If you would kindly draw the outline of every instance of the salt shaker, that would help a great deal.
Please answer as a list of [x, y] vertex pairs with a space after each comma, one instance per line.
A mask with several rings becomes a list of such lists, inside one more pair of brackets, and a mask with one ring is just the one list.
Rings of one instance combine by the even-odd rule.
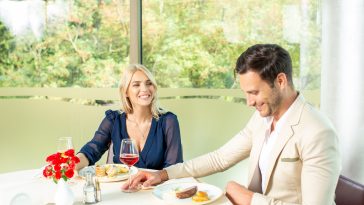
[[96, 188], [95, 186], [96, 192], [96, 202], [100, 202], [101, 200], [101, 192], [100, 185], [99, 181], [97, 177], [95, 177], [95, 182]]
[[86, 204], [93, 204], [97, 202], [96, 199], [96, 189], [95, 185], [93, 181], [93, 174], [91, 173], [87, 173], [86, 176], [86, 181], [83, 190], [84, 196], [83, 203]]

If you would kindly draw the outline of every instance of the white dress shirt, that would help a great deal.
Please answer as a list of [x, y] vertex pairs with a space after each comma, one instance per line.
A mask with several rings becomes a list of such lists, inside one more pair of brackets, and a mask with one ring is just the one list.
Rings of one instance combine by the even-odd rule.
[[298, 98], [296, 98], [296, 99], [289, 108], [281, 117], [276, 123], [274, 130], [271, 133], [272, 122], [273, 124], [273, 118], [272, 116], [266, 117], [266, 121], [268, 129], [266, 130], [265, 135], [265, 139], [261, 152], [259, 160], [259, 166], [262, 178], [262, 185], [261, 183], [263, 193], [265, 192], [264, 187], [265, 184], [267, 179], [266, 178], [267, 168], [268, 170], [269, 159], [271, 155], [271, 153], [276, 142], [279, 137], [279, 133], [280, 133], [282, 127], [286, 121], [287, 116], [288, 116], [291, 109], [296, 102]]

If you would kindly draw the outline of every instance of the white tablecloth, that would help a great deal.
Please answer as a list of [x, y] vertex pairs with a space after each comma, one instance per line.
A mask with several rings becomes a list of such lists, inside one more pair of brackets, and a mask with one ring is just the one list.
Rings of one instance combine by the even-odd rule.
[[[8, 205], [16, 195], [20, 196], [27, 201], [25, 205], [36, 205], [53, 203], [54, 194], [56, 190], [56, 185], [52, 180], [46, 179], [42, 176], [40, 168], [35, 170], [29, 170], [0, 174], [0, 205]], [[122, 193], [120, 187], [125, 181], [121, 182], [105, 183], [101, 183], [102, 202], [96, 203], [101, 205], [116, 204], [127, 204], [131, 205], [133, 204], [137, 205], [142, 204], [154, 205], [164, 204], [164, 202], [152, 195], [152, 190], [143, 190], [133, 193]], [[75, 204], [82, 204], [84, 180], [72, 180], [68, 183], [75, 196]], [[224, 195], [210, 205], [226, 205], [231, 204]], [[173, 181], [190, 182], [196, 182], [196, 180], [192, 178], [184, 178], [182, 179], [173, 179]]]

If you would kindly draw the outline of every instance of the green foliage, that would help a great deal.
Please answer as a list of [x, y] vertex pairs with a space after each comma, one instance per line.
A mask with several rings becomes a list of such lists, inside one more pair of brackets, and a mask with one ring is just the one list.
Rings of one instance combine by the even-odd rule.
[[[281, 45], [289, 51], [293, 59], [294, 77], [296, 82], [303, 88], [319, 88], [320, 76], [320, 36], [321, 32], [317, 16], [319, 6], [318, 1], [280, 0], [269, 1], [261, 0], [203, 1], [199, 0], [169, 1], [161, 0], [143, 1], [143, 62], [155, 75], [160, 87], [228, 88], [236, 87], [233, 71], [237, 57], [248, 47], [257, 43], [276, 43]], [[38, 40], [30, 33], [14, 37], [0, 21], [0, 86], [69, 87], [117, 87], [122, 68], [129, 63], [129, 1], [101, 0], [96, 1], [82, 0], [67, 1], [69, 11], [63, 20], [47, 19], [43, 36]], [[304, 36], [300, 42], [291, 42], [285, 38], [284, 14], [287, 6], [294, 6], [307, 16], [298, 35]], [[44, 14], [53, 1], [48, 1], [44, 9]]]
[[91, 2], [86, 0], [69, 1], [69, 5], [71, 9], [65, 21], [47, 21], [49, 22], [41, 39], [35, 39], [31, 33], [16, 37], [16, 46], [12, 46], [15, 40], [3, 25], [0, 23], [0, 34], [1, 38], [0, 49], [1, 58], [6, 60], [0, 60], [1, 71], [0, 86], [28, 87], [113, 87], [117, 86], [122, 68], [128, 63], [129, 49], [129, 25], [126, 21], [122, 22], [118, 21], [129, 14], [125, 12], [120, 14], [122, 7], [127, 7], [117, 4], [113, 1], [104, 2], [100, 1]]
[[317, 79], [320, 75], [320, 31], [316, 21], [318, 6], [314, 1], [308, 1], [309, 22], [306, 29], [307, 43], [310, 51], [305, 58], [310, 60], [306, 65], [309, 72], [301, 73], [301, 42], [288, 42], [283, 35], [284, 27], [283, 22], [286, 5], [298, 6], [300, 10], [302, 1], [294, 0], [277, 0], [273, 1], [255, 0], [207, 1], [167, 1], [151, 0], [144, 3], [143, 17], [143, 63], [152, 69], [158, 81], [162, 87], [193, 87], [216, 88], [228, 88], [236, 86], [233, 71], [237, 57], [248, 47], [257, 43], [273, 43], [280, 44], [292, 54], [294, 73], [295, 79], [309, 78], [306, 84], [310, 84], [317, 89], [318, 84], [313, 85], [313, 78]]
[[0, 37], [1, 35], [0, 42], [0, 83], [5, 81], [6, 79], [6, 72], [8, 67], [11, 66], [11, 62], [9, 58], [9, 53], [13, 51], [15, 46], [15, 42], [13, 40], [14, 38], [10, 33], [6, 26], [0, 21]]

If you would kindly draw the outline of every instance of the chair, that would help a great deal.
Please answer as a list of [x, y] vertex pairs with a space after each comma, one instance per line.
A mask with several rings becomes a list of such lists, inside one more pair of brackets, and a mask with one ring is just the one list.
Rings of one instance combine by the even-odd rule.
[[338, 183], [336, 188], [335, 195], [336, 195], [335, 199], [336, 205], [364, 205], [364, 185], [358, 183], [344, 176], [340, 175]]

